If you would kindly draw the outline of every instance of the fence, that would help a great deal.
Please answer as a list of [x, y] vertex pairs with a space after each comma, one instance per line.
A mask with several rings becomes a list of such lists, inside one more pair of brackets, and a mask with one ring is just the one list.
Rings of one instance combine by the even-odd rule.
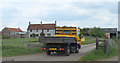
[[20, 47], [42, 47], [43, 45], [44, 44], [37, 42], [39, 41], [2, 41], [2, 46], [7, 46]]
[[[99, 47], [103, 47], [104, 49], [104, 53], [107, 53], [111, 52], [112, 49], [110, 49], [114, 47], [113, 46], [114, 40], [107, 38], [109, 39], [103, 39], [101, 40], [96, 37], [96, 49], [99, 49]], [[100, 43], [104, 43], [104, 45], [100, 45]]]

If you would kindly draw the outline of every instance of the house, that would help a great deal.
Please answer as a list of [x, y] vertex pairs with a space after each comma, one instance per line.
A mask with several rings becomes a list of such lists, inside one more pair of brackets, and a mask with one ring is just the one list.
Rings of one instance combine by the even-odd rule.
[[101, 30], [105, 33], [109, 33], [111, 39], [113, 36], [118, 36], [117, 28], [101, 28]]
[[2, 35], [11, 37], [12, 38], [26, 38], [24, 37], [23, 37], [23, 33], [25, 36], [26, 32], [24, 31], [23, 31], [19, 28], [15, 28], [5, 27], [2, 31]]
[[54, 36], [55, 34], [56, 20], [55, 23], [47, 24], [42, 24], [42, 22], [39, 24], [31, 24], [31, 22], [29, 22], [29, 25], [27, 29], [28, 37], [30, 38], [34, 37], [34, 36], [38, 38], [39, 36], [40, 38], [40, 33], [43, 32], [44, 32], [45, 36]]

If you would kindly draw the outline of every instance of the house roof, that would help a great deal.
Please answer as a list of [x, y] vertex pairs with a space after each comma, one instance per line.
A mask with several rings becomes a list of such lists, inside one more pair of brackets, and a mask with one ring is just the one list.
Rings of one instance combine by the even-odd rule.
[[7, 29], [9, 31], [17, 32], [21, 32], [23, 31], [19, 28], [11, 28], [5, 27], [5, 29]]
[[57, 24], [31, 24], [29, 25], [27, 30], [36, 30], [49, 29], [54, 29], [56, 25]]

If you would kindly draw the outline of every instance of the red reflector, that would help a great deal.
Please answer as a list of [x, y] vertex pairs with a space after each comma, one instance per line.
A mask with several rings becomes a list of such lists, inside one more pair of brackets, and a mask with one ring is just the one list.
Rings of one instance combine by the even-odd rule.
[[59, 50], [64, 50], [64, 48], [59, 48]]
[[44, 50], [44, 48], [41, 49]]
[[46, 48], [43, 49], [46, 50]]
[[42, 48], [42, 50], [46, 50], [46, 48]]

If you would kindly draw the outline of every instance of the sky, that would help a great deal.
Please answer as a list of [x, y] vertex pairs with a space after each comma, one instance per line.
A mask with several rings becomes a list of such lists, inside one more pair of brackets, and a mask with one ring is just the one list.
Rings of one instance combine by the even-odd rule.
[[0, 3], [0, 30], [1, 30], [5, 27], [21, 28], [24, 31], [26, 31], [28, 27], [30, 21], [32, 25], [33, 24], [40, 24], [41, 20], [43, 24], [44, 23], [55, 23], [53, 22], [57, 21], [57, 26], [65, 26], [63, 25], [69, 26], [73, 26], [82, 28], [87, 27], [97, 27], [106, 28], [110, 27], [111, 28], [118, 27], [118, 0], [109, 0], [109, 3], [108, 0], [1, 0]]

